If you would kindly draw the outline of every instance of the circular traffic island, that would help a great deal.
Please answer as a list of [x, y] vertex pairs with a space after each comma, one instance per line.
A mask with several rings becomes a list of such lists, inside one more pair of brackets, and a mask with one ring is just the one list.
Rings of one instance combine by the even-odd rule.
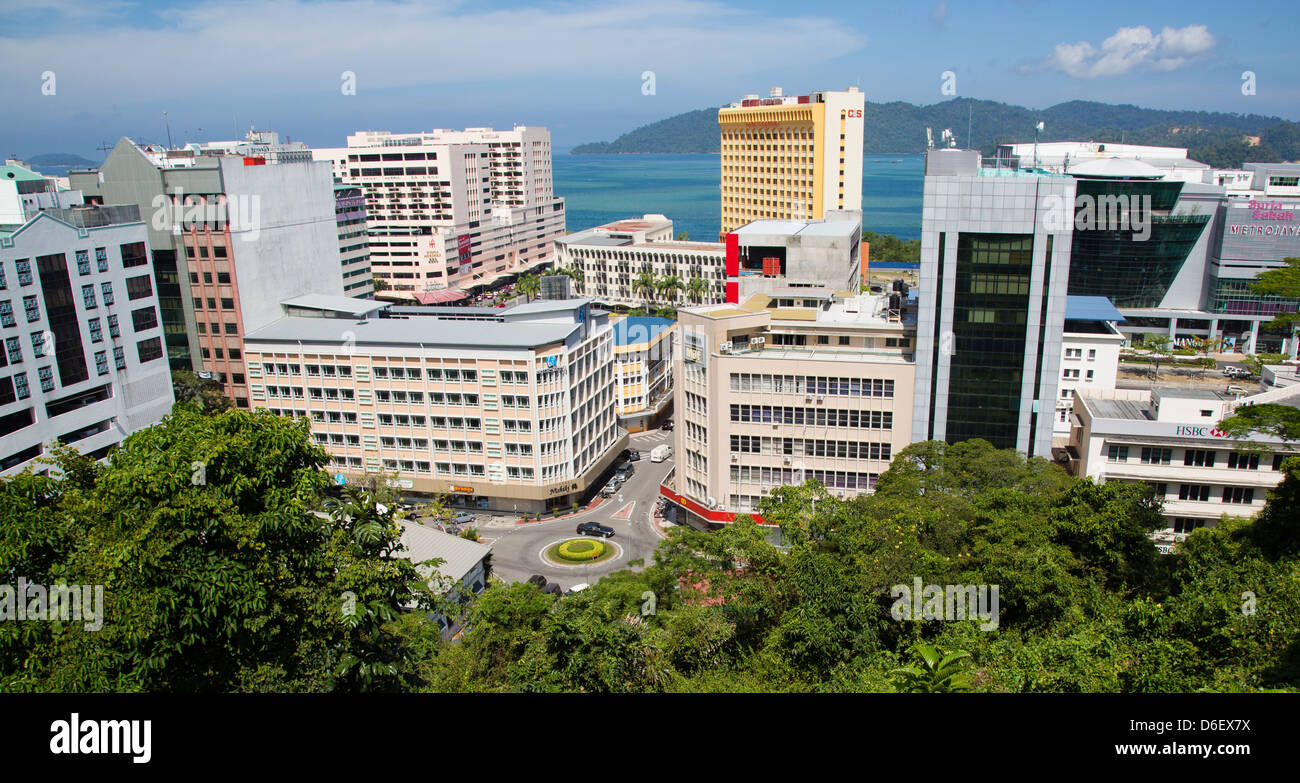
[[544, 557], [555, 564], [564, 565], [585, 565], [603, 562], [618, 556], [620, 549], [617, 545], [597, 539], [581, 537], [558, 542], [544, 549]]

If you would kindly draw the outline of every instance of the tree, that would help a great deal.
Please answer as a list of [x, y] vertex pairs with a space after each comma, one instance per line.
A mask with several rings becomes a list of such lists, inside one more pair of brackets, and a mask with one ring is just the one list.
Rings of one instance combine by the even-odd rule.
[[654, 295], [658, 292], [658, 282], [656, 277], [650, 269], [646, 268], [633, 280], [632, 287], [633, 294], [643, 294], [646, 298], [646, 310], [650, 309]]
[[[1300, 300], [1300, 257], [1290, 257], [1283, 259], [1286, 266], [1259, 273], [1250, 287], [1252, 292], [1260, 295], [1292, 300]], [[1300, 314], [1293, 309], [1289, 312], [1280, 312], [1265, 328], [1274, 331], [1293, 333], [1300, 320]]]
[[1158, 379], [1158, 374], [1160, 362], [1167, 357], [1173, 341], [1167, 334], [1145, 334], [1141, 349], [1153, 362], [1153, 377]]
[[[78, 585], [103, 585], [102, 627], [95, 632], [79, 622], [41, 625], [35, 634], [15, 623], [0, 623], [0, 690], [121, 691], [262, 691], [397, 690], [413, 687], [407, 650], [391, 621], [408, 607], [432, 606], [432, 594], [413, 564], [399, 557], [399, 529], [389, 514], [359, 495], [348, 496], [331, 517], [317, 511], [328, 486], [327, 453], [312, 443], [306, 423], [268, 414], [231, 410], [211, 415], [181, 404], [157, 425], [130, 435], [104, 464], [93, 469], [71, 450], [55, 451], [61, 478], [27, 474], [0, 479], [5, 521], [0, 527], [0, 570]], [[21, 534], [38, 538], [22, 543], [9, 536], [15, 517]]]
[[699, 277], [693, 277], [686, 283], [686, 291], [689, 299], [694, 302], [702, 302], [708, 290], [708, 283], [703, 279]]
[[1246, 355], [1241, 361], [1248, 371], [1254, 375], [1258, 376], [1262, 375], [1264, 365], [1279, 364], [1289, 358], [1283, 354], [1265, 354], [1257, 355], [1251, 354]]
[[1288, 442], [1300, 440], [1300, 410], [1292, 405], [1269, 403], [1263, 403], [1254, 405], [1241, 405], [1219, 423], [1219, 429], [1230, 437], [1248, 441], [1251, 435], [1257, 433], [1274, 436]]
[[677, 233], [675, 237], [676, 241], [689, 241], [689, 233], [684, 231]]
[[372, 288], [374, 293], [378, 293], [390, 290], [391, 287], [387, 280], [377, 277], [372, 277]]
[[898, 690], [909, 693], [948, 693], [969, 691], [971, 687], [971, 676], [969, 669], [971, 654], [961, 650], [950, 650], [927, 644], [919, 644], [913, 649], [921, 664], [895, 669], [891, 672]]
[[670, 303], [674, 302], [678, 293], [683, 286], [683, 282], [681, 278], [674, 274], [668, 274], [658, 280], [657, 287], [661, 295]]
[[540, 280], [536, 275], [530, 274], [520, 279], [516, 286], [518, 290], [526, 296], [526, 301], [531, 301], [540, 291]]
[[582, 270], [576, 263], [570, 266], [557, 268], [554, 273], [558, 275], [563, 275], [569, 277], [572, 282], [574, 293], [581, 293], [584, 281], [584, 275]]
[[232, 408], [232, 403], [229, 398], [222, 394], [220, 385], [212, 380], [200, 378], [192, 371], [184, 370], [173, 370], [172, 375], [173, 390], [177, 404], [190, 404], [205, 413], [217, 413]]

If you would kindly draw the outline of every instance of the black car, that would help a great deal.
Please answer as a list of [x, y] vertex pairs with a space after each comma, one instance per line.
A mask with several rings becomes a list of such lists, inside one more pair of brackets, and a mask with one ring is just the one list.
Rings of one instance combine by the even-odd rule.
[[666, 420], [663, 424], [661, 429], [665, 431], [669, 431], [673, 430], [674, 426], [672, 420]]
[[641, 458], [640, 452], [632, 449], [625, 449], [622, 456], [627, 460], [632, 462], [640, 460]]
[[577, 525], [576, 532], [581, 535], [590, 535], [599, 537], [610, 538], [614, 536], [615, 532], [613, 528], [594, 522], [585, 522]]
[[528, 578], [527, 583], [532, 584], [541, 589], [544, 589], [548, 581], [545, 576], [538, 574], [534, 574]]

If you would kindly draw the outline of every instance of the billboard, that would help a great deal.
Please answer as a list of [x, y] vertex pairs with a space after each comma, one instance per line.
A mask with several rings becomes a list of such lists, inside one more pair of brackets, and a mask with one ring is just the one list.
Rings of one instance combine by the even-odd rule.
[[471, 238], [469, 234], [462, 234], [457, 236], [457, 242], [458, 264], [462, 267], [469, 266], [471, 257]]
[[1245, 203], [1229, 205], [1225, 210], [1221, 247], [1219, 258], [1258, 261], [1275, 261], [1300, 255], [1300, 221], [1296, 218], [1300, 201], [1257, 201], [1253, 199]]

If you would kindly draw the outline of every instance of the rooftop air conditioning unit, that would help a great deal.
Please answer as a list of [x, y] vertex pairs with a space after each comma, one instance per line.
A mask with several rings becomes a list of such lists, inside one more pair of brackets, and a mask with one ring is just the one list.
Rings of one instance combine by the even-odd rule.
[[719, 349], [720, 353], [728, 353], [732, 350], [733, 346], [732, 342], [728, 341], [720, 344]]
[[760, 336], [761, 337], [754, 337], [749, 339], [749, 345], [761, 345], [765, 343], [765, 338]]

